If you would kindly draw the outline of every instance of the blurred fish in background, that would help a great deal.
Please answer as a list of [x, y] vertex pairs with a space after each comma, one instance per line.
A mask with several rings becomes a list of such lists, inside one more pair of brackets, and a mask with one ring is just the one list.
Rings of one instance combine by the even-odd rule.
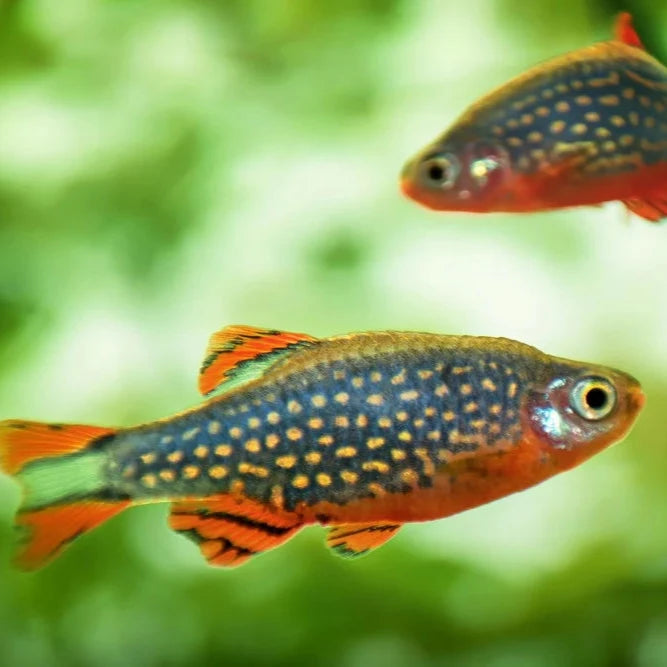
[[667, 398], [665, 234], [662, 226], [627, 218], [620, 204], [525, 215], [447, 216], [419, 208], [396, 192], [396, 174], [405, 158], [494, 86], [550, 57], [609, 37], [609, 26], [620, 9], [631, 12], [648, 54], [667, 61], [667, 8], [651, 0], [624, 3], [576, 0], [360, 1], [331, 3], [254, 0], [111, 3], [64, 0], [55, 7], [20, 1], [0, 3], [0, 402], [3, 418], [127, 425], [153, 420], [197, 402], [191, 370], [199, 365], [201, 341], [224, 322], [255, 322], [320, 336], [346, 331], [394, 329], [512, 337], [560, 354], [629, 370], [641, 380], [648, 402], [626, 442], [550, 483], [434, 524], [410, 526], [370, 557], [353, 562], [330, 558], [315, 527], [234, 572], [208, 568], [192, 545], [166, 528], [164, 507], [145, 507], [121, 514], [70, 547], [67, 556], [31, 576], [11, 570], [12, 522], [21, 497], [11, 480], [0, 478], [0, 656], [7, 665], [56, 665], [172, 664], [337, 665], [659, 665], [667, 662], [667, 553], [664, 408]]

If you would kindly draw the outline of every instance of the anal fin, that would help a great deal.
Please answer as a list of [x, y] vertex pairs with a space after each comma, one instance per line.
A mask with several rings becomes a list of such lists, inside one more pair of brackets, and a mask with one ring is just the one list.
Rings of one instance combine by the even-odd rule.
[[339, 555], [348, 558], [354, 558], [362, 555], [382, 545], [394, 536], [400, 528], [402, 524], [389, 524], [376, 523], [372, 524], [344, 524], [332, 527], [327, 536], [327, 545]]
[[226, 494], [211, 498], [173, 503], [170, 516], [170, 527], [197, 543], [203, 555], [211, 565], [222, 566], [238, 566], [253, 556], [278, 546], [292, 537], [302, 526], [299, 516], [286, 512], [278, 512], [260, 503]]
[[658, 222], [664, 218], [667, 218], [667, 195], [641, 199], [643, 198], [635, 198], [622, 201], [630, 211], [643, 218], [651, 222]]

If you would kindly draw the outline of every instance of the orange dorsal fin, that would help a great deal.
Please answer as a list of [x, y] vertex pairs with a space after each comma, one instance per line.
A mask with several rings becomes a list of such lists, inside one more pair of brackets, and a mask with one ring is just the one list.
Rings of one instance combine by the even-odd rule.
[[638, 198], [626, 200], [622, 201], [628, 209], [633, 213], [651, 222], [658, 222], [667, 217], [667, 193], [664, 197], [656, 196], [649, 198], [642, 199]]
[[621, 12], [616, 19], [614, 29], [614, 35], [615, 39], [624, 43], [630, 46], [636, 47], [644, 49], [645, 48], [633, 25], [632, 15], [628, 12]]
[[171, 529], [183, 534], [198, 544], [203, 555], [211, 565], [222, 566], [236, 566], [242, 564], [251, 557], [280, 545], [292, 537], [302, 526], [300, 518], [291, 513], [277, 511], [256, 501], [246, 500], [230, 495], [220, 495], [212, 499], [188, 501], [173, 503], [169, 521]]
[[326, 539], [327, 545], [339, 555], [348, 558], [352, 558], [364, 555], [371, 550], [380, 546], [393, 537], [400, 528], [402, 524], [390, 524], [377, 523], [373, 524], [345, 524], [337, 526], [331, 528]]
[[265, 371], [282, 357], [298, 348], [315, 343], [317, 339], [304, 334], [257, 328], [243, 325], [231, 325], [211, 335], [199, 376], [199, 390], [205, 396], [220, 388], [227, 390], [261, 376]]
[[89, 446], [92, 441], [102, 436], [112, 433], [112, 429], [95, 426], [52, 424], [28, 421], [9, 420], [0, 423], [0, 468], [10, 474], [15, 475], [27, 464], [35, 460], [52, 457], [56, 457], [82, 450]]
[[31, 511], [18, 512], [16, 524], [22, 537], [15, 559], [17, 565], [23, 569], [31, 570], [43, 566], [54, 557], [77, 536], [92, 529], [130, 505], [129, 501], [108, 502], [96, 501], [82, 501], [58, 506], [53, 506]]

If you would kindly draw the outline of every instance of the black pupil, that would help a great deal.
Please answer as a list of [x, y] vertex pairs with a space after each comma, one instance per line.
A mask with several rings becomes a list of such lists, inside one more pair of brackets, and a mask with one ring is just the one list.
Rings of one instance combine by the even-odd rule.
[[589, 408], [596, 410], [602, 409], [606, 406], [608, 398], [607, 392], [600, 388], [592, 388], [585, 394], [585, 400]]
[[431, 179], [435, 181], [441, 181], [445, 175], [445, 171], [442, 166], [436, 164], [432, 164], [428, 170], [428, 174]]

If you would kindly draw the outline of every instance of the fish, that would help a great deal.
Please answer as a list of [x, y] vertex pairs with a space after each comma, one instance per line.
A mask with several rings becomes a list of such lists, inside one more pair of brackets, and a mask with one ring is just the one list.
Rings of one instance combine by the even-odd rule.
[[384, 544], [406, 523], [443, 518], [527, 488], [575, 466], [627, 435], [642, 408], [645, 398], [638, 380], [618, 370], [549, 356], [528, 345], [508, 339], [411, 332], [363, 332], [318, 339], [310, 335], [234, 324], [211, 336], [198, 379], [204, 403], [168, 418], [127, 428], [12, 420], [0, 421], [0, 468], [19, 482], [24, 493], [15, 518], [19, 537], [15, 564], [24, 569], [37, 569], [51, 560], [71, 541], [135, 504], [169, 503], [171, 528], [193, 541], [212, 566], [235, 566], [290, 539], [303, 527], [315, 523], [328, 527], [327, 544], [338, 555], [354, 558]]
[[428, 208], [441, 211], [522, 213], [599, 204], [614, 200], [622, 201], [628, 210], [653, 223], [667, 217], [667, 67], [646, 52], [627, 12], [617, 18], [614, 38], [560, 56], [536, 66], [489, 93], [467, 109], [449, 129], [410, 159], [401, 171], [400, 188], [407, 197]]

